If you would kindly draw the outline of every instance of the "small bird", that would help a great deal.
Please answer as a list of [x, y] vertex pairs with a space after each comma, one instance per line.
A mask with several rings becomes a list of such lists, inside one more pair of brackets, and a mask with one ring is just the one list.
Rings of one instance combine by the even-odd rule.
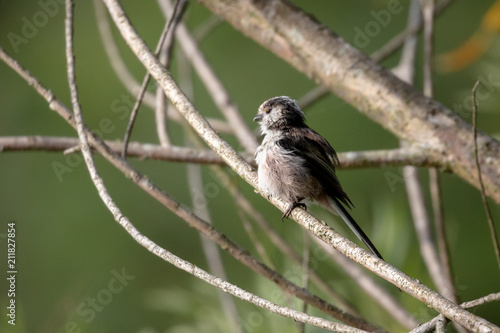
[[304, 200], [314, 202], [341, 216], [350, 228], [375, 256], [383, 260], [379, 252], [367, 236], [347, 211], [343, 205], [351, 208], [353, 204], [343, 189], [336, 175], [335, 166], [339, 163], [337, 154], [326, 139], [306, 125], [304, 114], [294, 100], [286, 96], [279, 96], [267, 100], [259, 107], [257, 116], [253, 120], [259, 122], [261, 131], [264, 137], [254, 156], [258, 166], [258, 180], [260, 188], [268, 193], [289, 203], [289, 205], [281, 219], [287, 218], [296, 207], [306, 208]]

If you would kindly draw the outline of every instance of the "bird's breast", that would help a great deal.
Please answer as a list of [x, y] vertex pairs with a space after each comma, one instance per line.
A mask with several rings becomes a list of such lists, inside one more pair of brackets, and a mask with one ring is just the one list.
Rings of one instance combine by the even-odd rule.
[[307, 194], [311, 192], [311, 186], [315, 186], [309, 171], [305, 166], [305, 161], [299, 156], [288, 150], [284, 149], [278, 145], [274, 144], [267, 144], [260, 147], [256, 155], [256, 161], [258, 165], [258, 176], [259, 186], [274, 197], [278, 197], [284, 200], [293, 201], [299, 198], [308, 198]]

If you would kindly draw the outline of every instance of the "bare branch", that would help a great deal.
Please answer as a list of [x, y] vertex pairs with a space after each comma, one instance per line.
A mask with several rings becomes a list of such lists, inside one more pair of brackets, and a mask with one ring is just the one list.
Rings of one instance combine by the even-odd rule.
[[[136, 95], [140, 90], [140, 84], [135, 79], [128, 69], [122, 58], [117, 46], [114, 40], [108, 20], [106, 12], [101, 0], [94, 0], [94, 4], [96, 15], [98, 28], [103, 44], [106, 53], [110, 61], [112, 68], [120, 81], [131, 94]], [[208, 118], [210, 124], [218, 131], [222, 133], [232, 133], [232, 129], [227, 122], [218, 119]], [[155, 96], [151, 93], [146, 91], [144, 97], [144, 103], [153, 110], [156, 106]], [[180, 121], [182, 118], [178, 112], [170, 112], [167, 117], [175, 121]]]
[[[466, 309], [472, 308], [488, 303], [495, 301], [500, 301], [500, 292], [498, 293], [493, 293], [482, 297], [475, 300], [462, 303], [460, 306]], [[446, 321], [446, 317], [439, 315], [430, 321], [426, 323], [419, 326], [411, 331], [410, 333], [427, 333], [432, 332], [435, 328], [436, 324], [440, 321]]]
[[[427, 167], [435, 165], [433, 161], [425, 153], [422, 149], [409, 147], [385, 150], [346, 152], [338, 154], [340, 162], [339, 169], [375, 168], [388, 166], [397, 167], [408, 165]], [[143, 159], [149, 159], [176, 162], [203, 164], [226, 165], [223, 159], [211, 150], [204, 150], [173, 146], [165, 148], [159, 145], [146, 143], [131, 142], [127, 152], [127, 156], [136, 157]], [[67, 137], [33, 136], [15, 136], [11, 137], [0, 137], [0, 151], [63, 151], [78, 145], [78, 139]], [[122, 142], [118, 141], [106, 141], [106, 145], [116, 152], [121, 152]], [[244, 152], [239, 153], [251, 166], [256, 167], [252, 154]]]
[[207, 38], [215, 29], [219, 27], [224, 20], [219, 17], [218, 15], [212, 14], [211, 16], [204, 21], [198, 26], [193, 30], [192, 34], [196, 41], [200, 42]]
[[[130, 118], [124, 135], [122, 152], [121, 156], [125, 159], [127, 154], [127, 150], [128, 144], [138, 112], [151, 77], [150, 73], [147, 71], [144, 78], [134, 106], [130, 115]], [[164, 46], [165, 41], [170, 31], [175, 28], [176, 24], [178, 23], [178, 19], [183, 12], [187, 2], [184, 0], [176, 0], [174, 9], [167, 21], [161, 35], [155, 51], [155, 56], [159, 58], [159, 56]], [[169, 142], [164, 133], [159, 136], [164, 139], [163, 146], [165, 140]], [[170, 45], [166, 45], [167, 49], [171, 47], [172, 39], [170, 39]]]
[[[405, 166], [403, 171], [410, 209], [411, 209], [412, 217], [419, 243], [421, 253], [429, 274], [440, 293], [447, 297], [453, 289], [449, 287], [445, 278], [434, 243], [432, 235], [431, 221], [429, 219], [424, 199], [424, 193], [418, 173], [418, 169], [413, 166]], [[414, 36], [405, 41], [401, 58], [396, 70], [393, 71], [404, 81], [413, 84], [415, 72], [415, 62], [417, 46], [417, 38]], [[412, 1], [409, 13], [408, 26], [416, 26], [421, 21], [420, 6], [418, 1]], [[404, 147], [407, 143], [403, 141], [401, 144]]]
[[[159, 145], [153, 144], [135, 142], [131, 142], [127, 152], [128, 156], [135, 157], [142, 159], [149, 159], [176, 162], [203, 164], [207, 164], [226, 165], [224, 161], [216, 154], [211, 150], [204, 150], [174, 146], [168, 148], [164, 148]], [[0, 151], [8, 152], [11, 151], [63, 151], [78, 146], [78, 138], [60, 137], [26, 136], [16, 136], [14, 137], [0, 137]], [[105, 141], [105, 144], [116, 153], [120, 153], [123, 145], [121, 141]], [[249, 163], [253, 163], [253, 156], [250, 154], [243, 154]]]
[[[309, 287], [309, 280], [310, 250], [311, 244], [309, 236], [310, 235], [306, 230], [302, 229], [303, 243], [302, 266], [302, 284], [303, 288], [308, 289]], [[299, 333], [305, 333], [305, 323], [297, 323]], [[303, 301], [301, 311], [305, 313], [307, 312], [307, 303]]]
[[[203, 183], [201, 170], [200, 166], [191, 164], [187, 166], [189, 187], [191, 192], [191, 196], [193, 204], [193, 209], [194, 213], [202, 218], [206, 221], [211, 224], [211, 219], [205, 195], [203, 191]], [[209, 239], [200, 234], [203, 251], [211, 272], [215, 275], [227, 280], [227, 277], [218, 247]], [[237, 333], [243, 333], [243, 332], [238, 312], [233, 299], [227, 294], [219, 290], [219, 296], [221, 304], [227, 320], [230, 323], [231, 331]]]
[[[170, 137], [167, 128], [168, 100], [161, 87], [157, 84], [156, 93], [155, 118], [157, 134], [162, 147], [168, 147], [172, 145]], [[183, 0], [175, 4], [171, 19], [172, 21], [172, 25], [167, 34], [166, 39], [159, 53], [158, 58], [160, 62], [169, 70], [171, 61], [174, 42], [175, 31], [187, 7], [187, 0]]]
[[474, 86], [472, 90], [473, 106], [473, 124], [474, 132], [473, 130], [474, 151], [477, 173], [480, 185], [480, 191], [484, 208], [486, 214], [494, 249], [495, 254], [499, 268], [500, 268], [500, 248], [497, 234], [495, 226], [489, 205], [486, 197], [484, 185], [482, 176], [481, 165], [479, 159], [479, 155], [477, 141], [477, 110], [476, 91], [480, 83], [481, 82], [477, 81]]
[[[400, 48], [404, 43], [407, 38], [414, 36], [419, 32], [420, 32], [424, 25], [425, 24], [421, 21], [416, 25], [411, 25], [406, 28], [406, 30], [400, 33], [394, 37], [382, 47], [371, 55], [372, 59], [378, 62], [386, 58], [392, 54]], [[440, 15], [454, 0], [442, 0], [436, 7], [433, 14], [434, 18]]]
[[313, 240], [342, 268], [364, 291], [368, 295], [374, 300], [393, 317], [406, 328], [410, 329], [418, 325], [417, 320], [402, 307], [395, 298], [386, 291], [383, 287], [378, 284], [358, 266], [337, 251], [315, 237]]
[[[176, 34], [178, 40], [181, 47], [184, 51], [185, 56], [190, 60], [194, 68], [217, 106], [227, 120], [233, 130], [234, 135], [237, 137], [241, 145], [248, 151], [253, 153], [256, 149], [258, 145], [257, 139], [242, 117], [236, 106], [231, 100], [229, 94], [215, 72], [199, 49], [195, 39], [193, 38], [184, 24], [180, 23], [177, 29]], [[162, 6], [165, 16], [172, 10], [172, 6], [169, 0], [159, 2]]]
[[[430, 190], [434, 221], [437, 237], [437, 246], [436, 257], [430, 257], [439, 261], [437, 264], [439, 270], [435, 271], [441, 275], [432, 277], [441, 279], [435, 282], [438, 289], [441, 294], [453, 302], [458, 303], [458, 300], [451, 273], [448, 247], [445, 235], [446, 235], [439, 179], [439, 171], [435, 168], [430, 168], [429, 171]], [[420, 0], [424, 25], [424, 83], [423, 87], [424, 95], [431, 98], [433, 97], [433, 58], [434, 48], [433, 41], [435, 4], [434, 0]], [[455, 323], [456, 332], [464, 333], [467, 331]], [[442, 333], [446, 331], [444, 324], [436, 326], [436, 329], [440, 328]]]
[[418, 170], [414, 167], [405, 167], [403, 171], [406, 182], [405, 183], [416, 232], [419, 242], [420, 250], [421, 254], [430, 275], [439, 292], [445, 295], [453, 294], [453, 289], [444, 275], [444, 272], [439, 259], [432, 235], [429, 217], [425, 205], [423, 192], [418, 174]]

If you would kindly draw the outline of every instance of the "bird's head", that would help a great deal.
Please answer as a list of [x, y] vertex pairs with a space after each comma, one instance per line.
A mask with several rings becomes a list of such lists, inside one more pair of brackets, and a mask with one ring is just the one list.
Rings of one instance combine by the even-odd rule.
[[303, 112], [293, 99], [286, 96], [278, 96], [270, 99], [266, 101], [259, 107], [257, 115], [253, 120], [260, 123], [262, 133], [265, 134], [271, 130], [284, 130], [291, 127], [301, 127], [305, 126], [305, 118]]

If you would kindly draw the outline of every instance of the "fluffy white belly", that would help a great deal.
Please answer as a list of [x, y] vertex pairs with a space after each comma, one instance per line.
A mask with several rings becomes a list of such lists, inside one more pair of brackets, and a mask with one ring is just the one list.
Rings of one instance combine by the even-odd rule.
[[268, 144], [260, 147], [256, 159], [258, 166], [258, 176], [259, 186], [274, 197], [277, 197], [289, 202], [293, 202], [308, 199], [313, 195], [321, 190], [321, 186], [314, 177], [311, 176], [309, 170], [305, 165], [305, 161], [300, 157], [274, 144]]

